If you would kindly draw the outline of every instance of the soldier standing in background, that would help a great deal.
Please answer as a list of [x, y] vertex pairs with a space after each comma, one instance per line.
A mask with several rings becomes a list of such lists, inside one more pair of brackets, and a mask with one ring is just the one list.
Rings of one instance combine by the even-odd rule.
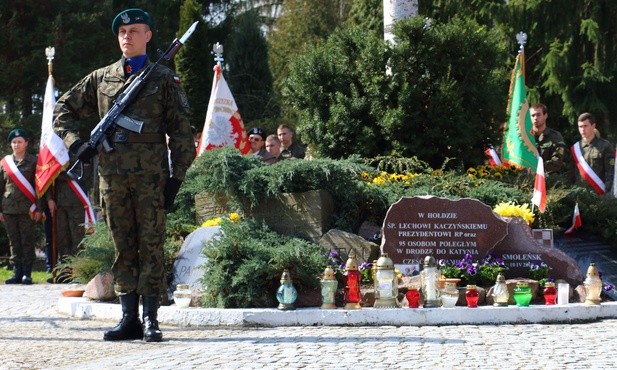
[[[122, 111], [126, 116], [143, 122], [141, 134], [131, 133], [118, 127], [109, 138], [115, 149], [110, 152], [101, 152], [98, 158], [99, 189], [105, 208], [105, 215], [116, 250], [116, 259], [112, 268], [116, 291], [120, 298], [123, 316], [118, 325], [104, 334], [104, 340], [129, 340], [143, 338], [146, 342], [163, 340], [157, 319], [159, 299], [164, 292], [164, 251], [166, 210], [171, 207], [186, 173], [196, 154], [188, 116], [189, 108], [186, 96], [173, 72], [159, 64], [133, 101]], [[79, 121], [96, 112], [102, 119], [123, 90], [149, 62], [145, 49], [152, 36], [150, 14], [140, 9], [128, 9], [119, 13], [112, 22], [112, 30], [118, 41], [122, 54], [121, 59], [88, 75], [57, 101], [55, 109], [55, 131], [80, 161], [89, 162], [98, 152], [79, 137]], [[139, 296], [143, 301], [143, 327], [138, 315]], [[165, 134], [169, 136], [167, 147]]]
[[282, 145], [280, 157], [283, 159], [292, 158], [304, 159], [307, 150], [294, 139], [294, 133], [290, 126], [284, 124], [280, 124], [277, 129], [277, 135]]
[[544, 168], [547, 173], [555, 173], [566, 172], [568, 168], [564, 160], [567, 153], [567, 147], [561, 133], [551, 128], [547, 127], [546, 121], [548, 117], [547, 107], [543, 104], [533, 104], [530, 109], [530, 115], [532, 120], [534, 137], [538, 151], [544, 162]]
[[[85, 231], [84, 224], [85, 220], [84, 213], [84, 205], [69, 184], [70, 178], [66, 172], [61, 172], [54, 182], [54, 185], [47, 191], [53, 194], [46, 196], [48, 207], [53, 219], [53, 227], [55, 227], [55, 231], [49, 230], [55, 236], [56, 260], [51, 263], [55, 266], [63, 261], [66, 256], [74, 256], [77, 252], [79, 246], [85, 235]], [[59, 282], [63, 282], [66, 277], [61, 272], [55, 279], [51, 278], [47, 281], [51, 283]], [[53, 258], [49, 252], [49, 261]]]
[[591, 188], [599, 195], [604, 195], [612, 197], [612, 190], [614, 178], [615, 154], [615, 149], [610, 142], [600, 137], [600, 134], [596, 128], [596, 121], [594, 116], [587, 112], [579, 115], [577, 125], [581, 140], [575, 143], [571, 148], [573, 160], [570, 171], [570, 177], [572, 182], [577, 185]]
[[42, 201], [36, 197], [34, 190], [34, 178], [37, 161], [37, 157], [26, 152], [30, 138], [27, 132], [21, 129], [14, 129], [9, 133], [7, 138], [12, 150], [12, 155], [7, 155], [2, 159], [0, 169], [0, 193], [2, 197], [0, 204], [0, 219], [5, 225], [10, 244], [11, 255], [10, 260], [13, 265], [13, 275], [4, 283], [9, 284], [32, 284], [31, 273], [36, 258], [35, 251], [35, 223], [42, 219]]

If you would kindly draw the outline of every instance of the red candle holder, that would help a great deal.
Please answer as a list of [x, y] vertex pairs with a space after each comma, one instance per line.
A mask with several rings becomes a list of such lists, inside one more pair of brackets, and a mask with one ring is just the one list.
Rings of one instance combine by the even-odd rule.
[[476, 286], [474, 285], [467, 285], [466, 291], [465, 295], [467, 303], [467, 307], [472, 308], [477, 308], [478, 306], [479, 294]]
[[557, 292], [554, 282], [547, 282], [543, 291], [543, 295], [545, 300], [545, 304], [548, 305], [554, 305], [556, 304]]
[[360, 289], [361, 275], [359, 271], [355, 270], [350, 270], [345, 272], [346, 281], [345, 290], [345, 294], [344, 298], [346, 303], [345, 309], [357, 309], [361, 308], [359, 304], [362, 298]]
[[409, 288], [409, 289], [405, 295], [408, 302], [409, 308], [417, 308], [419, 307], [420, 293], [418, 289], [416, 288]]

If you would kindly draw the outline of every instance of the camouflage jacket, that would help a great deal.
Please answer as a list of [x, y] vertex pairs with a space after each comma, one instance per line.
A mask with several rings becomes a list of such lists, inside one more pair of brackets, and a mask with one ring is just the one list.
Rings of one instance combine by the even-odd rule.
[[[28, 214], [32, 203], [26, 196], [17, 186], [6, 172], [2, 166], [0, 166], [0, 194], [2, 194], [2, 200], [0, 203], [0, 213], [13, 214]], [[19, 162], [15, 162], [17, 168], [34, 188], [34, 183], [37, 160], [37, 156], [30, 154], [26, 154], [23, 160]], [[37, 199], [36, 203], [38, 212], [43, 210], [43, 204], [41, 199]]]
[[562, 172], [568, 169], [565, 164], [565, 158], [567, 155], [567, 147], [562, 135], [557, 131], [548, 127], [539, 135], [535, 135], [537, 149], [544, 161], [544, 168], [547, 173], [554, 172]]
[[[582, 140], [574, 145], [580, 145], [581, 152], [585, 160], [593, 170], [605, 184], [605, 189], [606, 193], [612, 192], [614, 174], [615, 156], [615, 149], [610, 142], [602, 138], [596, 137], [589, 143], [584, 143]], [[571, 167], [571, 177], [575, 184], [583, 186], [588, 186], [587, 181], [581, 176], [580, 172], [576, 167], [573, 160], [573, 164]]]
[[[122, 174], [145, 174], [162, 173], [168, 175], [171, 167], [171, 175], [182, 181], [196, 154], [190, 124], [188, 119], [189, 108], [185, 93], [178, 83], [178, 79], [169, 68], [159, 65], [133, 100], [123, 111], [124, 115], [143, 122], [142, 134], [128, 134], [128, 141], [116, 141], [114, 134], [110, 139], [116, 149], [109, 153], [100, 152], [98, 170], [101, 175]], [[54, 129], [68, 148], [80, 138], [81, 120], [95, 113], [101, 118], [105, 115], [123, 90], [137, 75], [125, 79], [121, 59], [115, 63], [92, 72], [59, 99], [54, 110]], [[148, 143], [139, 138], [151, 137]], [[169, 136], [167, 146], [165, 144], [165, 135]], [[126, 130], [119, 128], [115, 132], [121, 132]]]

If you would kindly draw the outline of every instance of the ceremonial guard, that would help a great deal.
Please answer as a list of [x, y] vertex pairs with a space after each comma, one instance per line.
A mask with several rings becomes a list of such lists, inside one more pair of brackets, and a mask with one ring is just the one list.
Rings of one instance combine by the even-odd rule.
[[[123, 316], [118, 325], [104, 333], [103, 340], [123, 340], [142, 339], [148, 342], [160, 342], [163, 336], [158, 324], [157, 315], [160, 296], [165, 292], [164, 275], [164, 247], [166, 224], [166, 210], [170, 208], [188, 169], [196, 154], [190, 123], [188, 102], [179, 80], [170, 69], [156, 62], [152, 63], [146, 55], [147, 44], [152, 38], [152, 19], [148, 13], [140, 9], [128, 9], [119, 13], [112, 22], [112, 29], [123, 55], [117, 62], [90, 73], [58, 100], [55, 110], [55, 130], [72, 153], [82, 162], [89, 162], [98, 153], [99, 188], [104, 206], [104, 213], [116, 250], [116, 259], [112, 267], [116, 292], [120, 298]], [[114, 124], [91, 132], [89, 142], [79, 137], [80, 121], [94, 113], [99, 114], [100, 124]], [[171, 58], [190, 34], [188, 30], [181, 40], [176, 40], [160, 60]], [[109, 121], [105, 119], [109, 113], [120, 109], [123, 115]], [[143, 325], [139, 318], [138, 310], [140, 295], [143, 303]], [[128, 123], [140, 129], [131, 131], [120, 124]], [[98, 133], [103, 134], [101, 141], [93, 141]], [[195, 30], [196, 22], [189, 31]]]
[[33, 230], [36, 222], [40, 221], [42, 217], [42, 201], [36, 197], [34, 189], [34, 180], [37, 161], [37, 156], [26, 153], [30, 138], [29, 134], [25, 130], [17, 128], [9, 132], [7, 139], [12, 149], [12, 154], [6, 156], [1, 160], [0, 173], [0, 193], [2, 197], [0, 204], [0, 219], [5, 225], [10, 245], [11, 256], [10, 260], [13, 265], [13, 275], [6, 280], [6, 284], [32, 284], [31, 271], [36, 258], [35, 249], [35, 238], [36, 234]]

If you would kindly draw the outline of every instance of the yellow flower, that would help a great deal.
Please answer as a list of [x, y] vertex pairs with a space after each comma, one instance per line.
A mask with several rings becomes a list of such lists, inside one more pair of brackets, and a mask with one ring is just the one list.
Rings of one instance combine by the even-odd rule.
[[381, 177], [377, 177], [373, 179], [372, 183], [377, 185], [381, 185], [385, 183], [385, 179]]
[[241, 220], [241, 216], [237, 213], [236, 214], [235, 212], [230, 214], [229, 219], [232, 222], [237, 222]]
[[506, 217], [520, 217], [524, 219], [528, 224], [532, 224], [535, 218], [533, 214], [529, 208], [527, 204], [517, 205], [512, 202], [503, 202], [496, 205], [493, 211], [501, 216]]
[[209, 219], [205, 221], [202, 223], [202, 227], [215, 226], [216, 226], [220, 225], [221, 221], [221, 219], [220, 217], [216, 217], [216, 218]]

